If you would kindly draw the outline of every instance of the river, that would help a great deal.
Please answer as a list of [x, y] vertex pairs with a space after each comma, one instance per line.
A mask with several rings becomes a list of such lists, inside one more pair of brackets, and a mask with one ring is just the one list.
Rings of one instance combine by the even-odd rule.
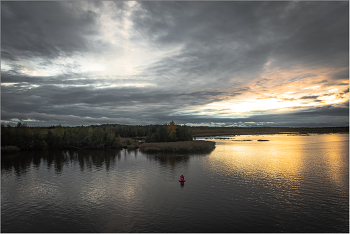
[[[349, 232], [349, 134], [321, 134], [308, 136], [292, 135], [271, 135], [223, 136], [210, 139], [216, 142], [216, 149], [209, 153], [195, 154], [146, 154], [136, 150], [70, 150], [21, 152], [8, 156], [2, 156], [1, 165], [1, 232], [192, 232]], [[182, 173], [187, 181], [183, 184], [178, 181]]]

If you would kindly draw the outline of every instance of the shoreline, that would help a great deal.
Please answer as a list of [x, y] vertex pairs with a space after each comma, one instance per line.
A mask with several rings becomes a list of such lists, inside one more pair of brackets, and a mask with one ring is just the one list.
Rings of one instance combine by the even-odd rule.
[[338, 132], [332, 133], [332, 132], [330, 133], [251, 133], [243, 134], [245, 133], [240, 134], [228, 133], [210, 134], [211, 133], [205, 134], [200, 134], [193, 136], [194, 138], [199, 137], [197, 138], [203, 137], [207, 137], [224, 136], [232, 136], [249, 135], [288, 135], [295, 135], [306, 136], [310, 134], [350, 134], [347, 132]]
[[[183, 151], [192, 152], [204, 149], [210, 149], [214, 147], [204, 143], [200, 146], [196, 145], [191, 140], [196, 140], [199, 138], [225, 136], [254, 135], [272, 135], [281, 134], [306, 136], [310, 134], [349, 134], [349, 127], [326, 127], [316, 128], [300, 127], [296, 128], [286, 127], [188, 127], [191, 137], [184, 139], [189, 141], [166, 142], [169, 140], [180, 140], [175, 138], [161, 137], [159, 132], [150, 133], [144, 132], [131, 134], [130, 132], [125, 133], [115, 126], [83, 127], [66, 127], [58, 126], [53, 128], [33, 127], [21, 126], [12, 128], [2, 126], [2, 142], [1, 153], [8, 153], [22, 151], [61, 149], [91, 150], [112, 149], [135, 149], [140, 148], [146, 151], [146, 147], [148, 143], [143, 143], [146, 141], [152, 141], [159, 142], [163, 139], [165, 142], [152, 144], [159, 144], [154, 147], [154, 151]], [[143, 130], [147, 127], [134, 126], [129, 126], [126, 130], [136, 130], [134, 129]], [[128, 136], [120, 137], [119, 133]], [[163, 146], [167, 143], [167, 147]]]
[[[129, 149], [133, 150], [135, 149], [139, 149], [143, 152], [149, 153], [156, 152], [197, 152], [210, 151], [215, 149], [215, 142], [206, 140], [195, 140], [193, 141], [189, 141], [167, 142], [157, 142], [151, 143], [133, 144], [126, 146], [115, 148], [110, 147], [106, 148], [98, 148], [86, 147], [88, 148], [71, 147], [59, 149], [58, 150], [70, 149], [77, 150], [99, 150], [118, 149], [116, 150]], [[7, 155], [8, 154], [14, 153], [22, 151], [44, 151], [42, 150], [21, 150], [17, 147], [12, 151], [5, 151], [4, 148], [9, 147], [14, 148], [11, 146], [2, 146], [2, 153]], [[48, 148], [44, 150], [49, 150]]]
[[220, 136], [229, 135], [276, 135], [289, 134], [297, 135], [318, 134], [349, 134], [349, 131], [340, 131], [332, 131], [320, 129], [309, 129], [308, 132], [305, 128], [301, 131], [297, 131], [300, 129], [288, 129], [289, 131], [283, 131], [278, 130], [268, 129], [268, 131], [260, 131], [253, 129], [249, 130], [247, 129], [243, 129], [246, 131], [240, 130], [235, 130], [224, 132], [210, 132], [194, 133], [193, 136], [194, 138], [197, 137]]

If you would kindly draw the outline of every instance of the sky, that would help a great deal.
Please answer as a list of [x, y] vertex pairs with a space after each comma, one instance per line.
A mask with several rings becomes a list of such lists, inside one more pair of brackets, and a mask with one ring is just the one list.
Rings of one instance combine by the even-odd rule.
[[276, 1], [243, 2], [233, 1], [161, 1], [57, 1], [39, 2], [1, 1], [1, 123], [13, 125], [23, 121], [29, 126], [50, 126], [54, 125], [71, 126], [106, 124], [146, 125], [168, 123], [173, 120], [177, 124], [185, 124], [189, 126], [237, 126], [242, 127], [267, 126], [308, 127], [349, 126], [349, 1], [316, 2]]

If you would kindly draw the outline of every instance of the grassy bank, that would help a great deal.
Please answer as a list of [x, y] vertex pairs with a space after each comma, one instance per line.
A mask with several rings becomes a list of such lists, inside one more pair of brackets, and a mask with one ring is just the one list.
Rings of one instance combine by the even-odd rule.
[[214, 149], [215, 149], [215, 142], [209, 141], [183, 141], [181, 142], [172, 142], [150, 143], [144, 143], [139, 146], [140, 150], [144, 152], [193, 152], [210, 151]]

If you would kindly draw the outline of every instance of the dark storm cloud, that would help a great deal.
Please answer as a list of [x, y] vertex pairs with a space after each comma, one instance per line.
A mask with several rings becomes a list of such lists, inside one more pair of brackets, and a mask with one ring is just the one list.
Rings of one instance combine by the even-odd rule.
[[[56, 76], [31, 76], [18, 72], [14, 70], [10, 70], [9, 72], [1, 72], [1, 81], [3, 84], [12, 83], [18, 83], [19, 86], [24, 84], [31, 85], [57, 85], [55, 86], [64, 85], [68, 85], [72, 86], [77, 85], [89, 85], [96, 86], [103, 83], [100, 79], [92, 77], [88, 74], [77, 74], [73, 73], [60, 75]], [[124, 81], [120, 78], [120, 82]]]
[[63, 2], [25, 2], [11, 1], [1, 3], [1, 27], [2, 35], [1, 42], [3, 59], [15, 60], [19, 57], [36, 57], [53, 58], [65, 54], [71, 54], [75, 52], [84, 52], [90, 49], [87, 43], [85, 36], [95, 34], [99, 31], [95, 24], [96, 16], [94, 12], [90, 11], [85, 11], [78, 7], [68, 7], [79, 3]]
[[146, 72], [152, 72], [157, 76], [162, 76], [166, 73], [173, 71], [182, 82], [193, 80], [194, 86], [201, 87], [205, 85], [216, 86], [221, 85], [225, 82], [229, 82], [231, 78], [242, 76], [248, 68], [250, 72], [250, 78], [255, 78], [262, 67], [267, 61], [267, 57], [272, 49], [273, 41], [263, 42], [258, 38], [266, 36], [264, 31], [260, 27], [260, 19], [255, 15], [255, 11], [265, 4], [261, 3], [223, 2], [219, 4], [213, 2], [139, 2], [142, 6], [141, 10], [134, 12], [134, 16], [133, 20], [135, 29], [141, 33], [141, 35], [147, 37], [159, 47], [170, 47], [180, 45], [184, 45], [179, 54], [168, 58], [155, 64]]
[[49, 114], [43, 113], [29, 112], [24, 115], [21, 113], [8, 113], [2, 110], [1, 115], [6, 119], [16, 119], [11, 123], [18, 123], [15, 121], [20, 121], [29, 122], [28, 126], [49, 126], [56, 125], [60, 124], [64, 126], [89, 125], [109, 123], [114, 124], [121, 124], [119, 123], [128, 124], [139, 124], [136, 121], [129, 118], [118, 118], [96, 117], [84, 116], [84, 117], [72, 115], [61, 115]]
[[193, 44], [203, 44], [215, 42], [220, 43], [220, 38], [225, 42], [225, 37], [230, 37], [226, 39], [231, 39], [235, 38], [235, 41], [242, 41], [252, 39], [251, 33], [260, 31], [258, 24], [259, 19], [255, 17], [255, 11], [260, 8], [263, 4], [262, 2], [253, 3], [233, 2], [221, 2], [220, 4], [213, 2], [140, 2], [141, 6], [140, 10], [133, 13], [133, 17], [134, 27], [155, 42], [163, 46], [180, 44], [182, 41], [189, 42], [193, 42]]
[[[349, 41], [348, 2], [161, 2], [140, 1], [138, 10], [131, 12], [132, 30], [129, 37], [131, 42], [145, 41], [154, 50], [175, 51], [157, 60], [136, 75], [110, 75], [85, 72], [94, 62], [94, 58], [85, 68], [77, 61], [54, 64], [53, 59], [59, 57], [65, 58], [77, 53], [82, 55], [93, 54], [97, 60], [101, 59], [100, 55], [124, 46], [123, 42], [118, 36], [114, 45], [107, 40], [107, 36], [101, 33], [102, 19], [99, 14], [107, 10], [111, 20], [124, 23], [129, 9], [127, 2], [118, 1], [112, 2], [106, 7], [105, 2], [95, 1], [91, 2], [1, 2], [1, 32], [2, 62], [6, 62], [10, 69], [2, 72], [1, 105], [2, 120], [18, 119], [22, 120], [31, 119], [42, 121], [35, 123], [46, 125], [63, 122], [73, 125], [107, 123], [137, 124], [166, 123], [172, 119], [180, 123], [208, 123], [215, 122], [229, 124], [240, 122], [273, 122], [277, 126], [297, 125], [348, 124], [348, 103], [343, 106], [329, 106], [279, 115], [268, 115], [264, 112], [255, 111], [251, 117], [243, 118], [220, 118], [200, 115], [196, 107], [224, 100], [228, 97], [238, 97], [242, 94], [256, 92], [249, 86], [248, 81], [259, 78], [267, 63], [272, 68], [283, 70], [295, 67], [332, 68], [327, 79], [313, 83], [323, 85], [348, 85]], [[58, 75], [36, 76], [22, 73], [26, 68], [24, 63], [16, 63], [30, 60], [38, 57], [41, 61], [37, 66], [41, 69], [54, 65], [62, 72]], [[313, 77], [318, 75], [310, 72], [290, 77], [289, 82]], [[256, 81], [256, 86], [265, 87], [264, 83], [273, 82], [272, 78], [264, 77]], [[329, 94], [322, 95], [304, 95], [301, 99], [322, 102], [318, 98]], [[146, 82], [147, 86], [137, 88], [129, 85]], [[112, 29], [111, 35], [117, 35], [120, 28]], [[227, 113], [229, 109], [222, 108], [221, 113]], [[340, 94], [348, 94], [348, 90]], [[271, 97], [277, 97], [274, 93]]]
[[[13, 102], [24, 103], [27, 98], [33, 96], [43, 97], [48, 106], [51, 104], [59, 105], [77, 104], [81, 103], [95, 106], [104, 106], [108, 105], [123, 106], [132, 106], [136, 102], [145, 105], [149, 105], [155, 103], [166, 103], [171, 110], [186, 106], [195, 105], [204, 105], [214, 100], [218, 101], [224, 99], [227, 95], [234, 96], [244, 92], [248, 88], [232, 90], [229, 93], [214, 89], [197, 91], [185, 91], [179, 90], [165, 91], [159, 88], [151, 87], [136, 88], [122, 86], [126, 82], [131, 83], [144, 82], [148, 81], [137, 75], [133, 78], [113, 77], [98, 77], [87, 74], [76, 74], [72, 73], [55, 76], [32, 76], [12, 71], [7, 72], [5, 71], [1, 73], [3, 84], [15, 84], [8, 86], [2, 86], [2, 94], [3, 98], [2, 103], [4, 109], [9, 104]], [[15, 98], [11, 98], [15, 92], [16, 92]], [[113, 84], [113, 89], [109, 86]]]
[[[192, 75], [199, 81], [210, 77], [213, 82], [229, 82], [232, 78], [241, 79], [241, 75], [249, 70], [249, 76], [245, 75], [245, 79], [256, 78], [266, 62], [271, 58], [278, 59], [278, 63], [271, 63], [276, 67], [289, 68], [298, 64], [305, 66], [327, 66], [343, 68], [348, 66], [348, 2], [220, 2], [220, 5], [216, 2], [140, 2], [142, 8], [133, 14], [134, 28], [158, 46], [168, 47], [185, 44], [181, 53], [156, 64], [148, 71], [153, 71], [155, 75], [161, 75], [168, 71], [179, 69], [184, 80], [187, 73]], [[348, 71], [342, 71], [339, 75], [334, 73], [334, 79], [340, 76], [346, 79]]]
[[332, 2], [309, 2], [300, 2], [294, 6], [296, 7], [286, 16], [288, 21], [285, 21], [285, 28], [292, 31], [292, 35], [276, 48], [276, 53], [281, 58], [286, 57], [290, 61], [296, 61], [299, 59], [306, 62], [310, 66], [330, 66], [347, 67], [348, 63], [348, 54], [341, 51], [349, 51], [349, 37], [348, 35], [349, 21], [344, 19], [349, 17], [349, 7], [348, 2], [337, 2], [340, 4], [332, 4]]
[[[216, 100], [223, 93], [219, 91], [203, 92], [205, 91], [184, 93], [174, 92], [165, 92], [161, 90], [153, 88], [113, 87], [96, 88], [96, 84], [88, 87], [75, 86], [74, 84], [85, 83], [89, 83], [94, 84], [95, 80], [81, 81], [81, 80], [70, 82], [70, 78], [59, 79], [63, 77], [33, 77], [4, 74], [5, 83], [18, 83], [14, 85], [2, 86], [2, 119], [6, 120], [17, 118], [25, 120], [38, 114], [43, 114], [48, 113], [42, 119], [46, 120], [49, 116], [56, 115], [70, 115], [78, 117], [83, 116], [91, 118], [109, 118], [111, 123], [113, 118], [132, 118], [135, 124], [139, 121], [156, 121], [158, 115], [165, 115], [170, 116], [172, 112], [181, 110], [187, 106], [210, 103], [213, 99]], [[63, 82], [56, 82], [61, 79]]]
[[[2, 103], [3, 109], [10, 109], [13, 111], [24, 110], [29, 104], [29, 109], [40, 111], [47, 109], [55, 110], [54, 105], [62, 105], [62, 109], [66, 106], [74, 106], [74, 109], [79, 109], [78, 105], [93, 107], [107, 108], [111, 107], [132, 109], [135, 111], [142, 109], [149, 109], [149, 113], [154, 111], [153, 105], [167, 111], [171, 111], [192, 105], [209, 103], [213, 98], [217, 99], [217, 94], [213, 92], [211, 93], [204, 92], [182, 93], [176, 93], [162, 92], [161, 90], [141, 88], [130, 88], [126, 87], [104, 88], [95, 89], [92, 87], [88, 88], [84, 87], [59, 87], [55, 85], [44, 85], [21, 90], [16, 87], [10, 86], [2, 86]], [[17, 91], [17, 95], [12, 96], [13, 91]], [[36, 102], [29, 101], [36, 98]]]

